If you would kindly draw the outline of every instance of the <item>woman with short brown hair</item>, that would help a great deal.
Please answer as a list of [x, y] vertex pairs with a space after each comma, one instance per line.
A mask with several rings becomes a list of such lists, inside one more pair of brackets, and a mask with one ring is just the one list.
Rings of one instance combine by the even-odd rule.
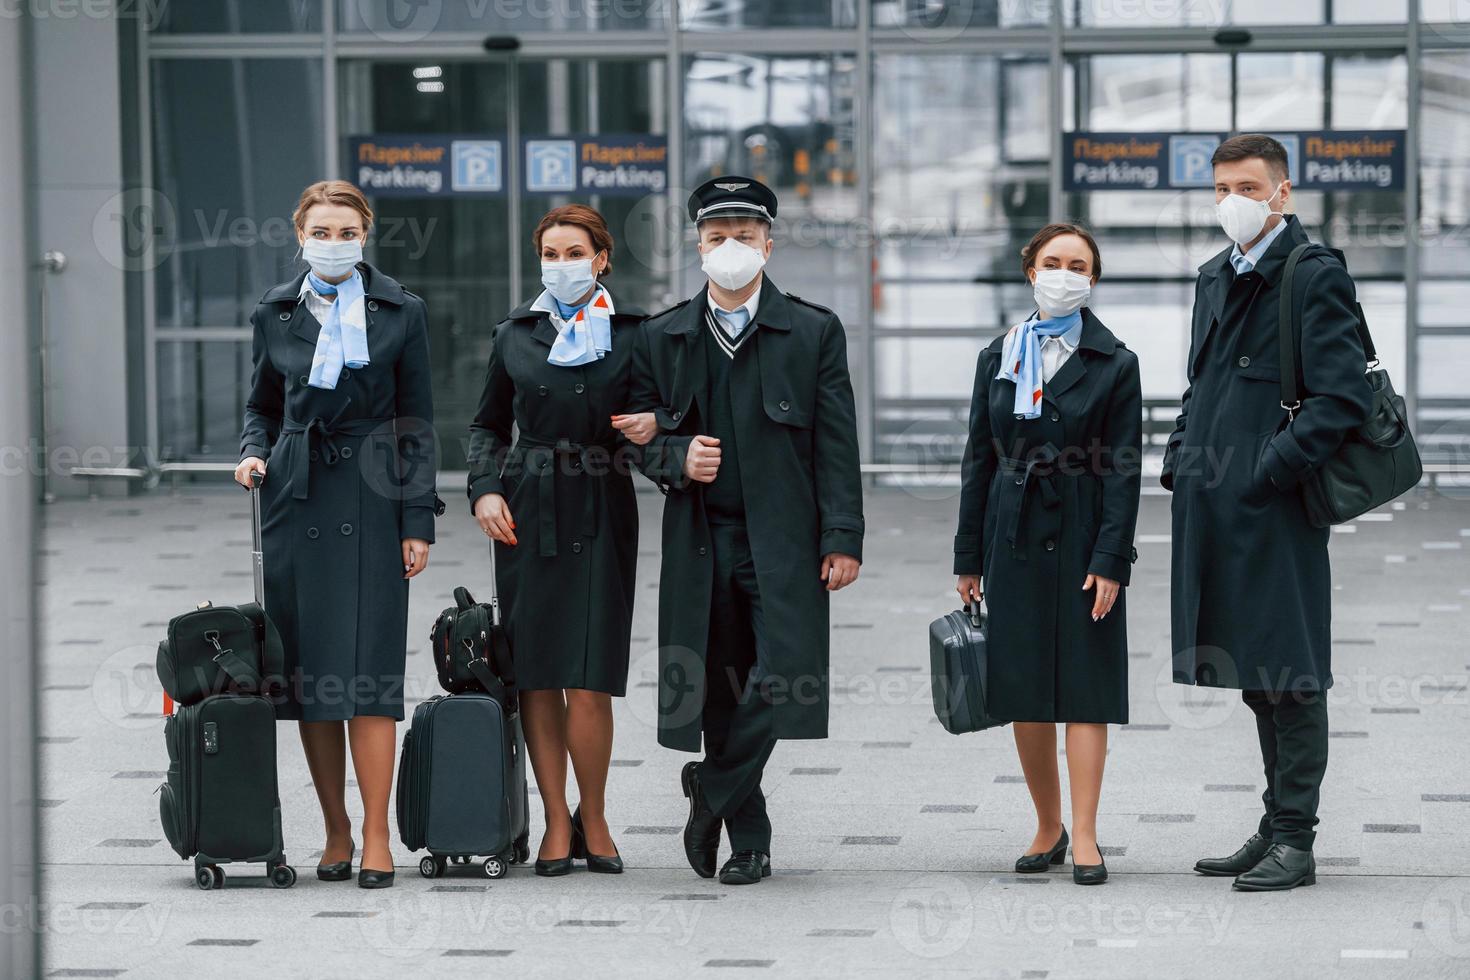
[[360, 887], [387, 887], [394, 881], [387, 812], [394, 768], [395, 721], [402, 720], [409, 580], [425, 568], [440, 506], [434, 490], [435, 454], [425, 302], [363, 260], [362, 245], [374, 216], [360, 189], [337, 180], [316, 182], [303, 191], [293, 219], [308, 269], [267, 291], [253, 312], [253, 370], [235, 479], [248, 487], [254, 473], [261, 473], [265, 607], [282, 636], [287, 656], [287, 692], [277, 709], [278, 718], [297, 720], [327, 832], [317, 876], [330, 881], [350, 879], [355, 844], [344, 799], [348, 741], [364, 809]]
[[[652, 414], [626, 415], [634, 334], [644, 315], [615, 300], [602, 280], [612, 269], [613, 240], [600, 213], [579, 204], [554, 209], [540, 220], [532, 238], [541, 262], [543, 291], [511, 312], [495, 329], [484, 391], [471, 428], [468, 493], [478, 524], [496, 542], [495, 561], [528, 750], [545, 810], [546, 829], [534, 868], [539, 876], [568, 874], [574, 858], [585, 858], [590, 871], [618, 874], [623, 868], [605, 818], [604, 799], [613, 735], [612, 697], [625, 695], [635, 586], [638, 517], [631, 472], [656, 426]], [[580, 789], [577, 813], [569, 813], [565, 784], [569, 757]]]
[[1031, 283], [1039, 311], [988, 345], [979, 355], [962, 471], [962, 489], [953, 568], [962, 601], [979, 603], [983, 582], [989, 605], [986, 713], [1014, 724], [1015, 741], [1038, 821], [1031, 847], [1016, 863], [1017, 872], [1041, 872], [1064, 862], [1069, 838], [1062, 822], [1055, 724], [1066, 723], [1066, 757], [1072, 797], [1074, 881], [1097, 884], [1108, 876], [1096, 839], [1095, 825], [1107, 745], [1107, 724], [1127, 723], [1127, 645], [1122, 592], [1129, 579], [1140, 490], [1142, 416], [1138, 359], [1093, 313], [1087, 303], [1102, 270], [1099, 249], [1089, 232], [1074, 224], [1051, 224], [1040, 230], [1022, 252], [1022, 272]]

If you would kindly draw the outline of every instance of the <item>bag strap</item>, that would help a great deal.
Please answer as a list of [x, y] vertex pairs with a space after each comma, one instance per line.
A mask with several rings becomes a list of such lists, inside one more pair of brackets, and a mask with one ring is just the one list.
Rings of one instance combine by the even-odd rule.
[[264, 676], [271, 685], [284, 684], [284, 647], [279, 633], [261, 606], [254, 602], [241, 604], [237, 610], [252, 623], [262, 654], [262, 668]]
[[231, 649], [225, 649], [220, 646], [218, 635], [211, 630], [205, 637], [206, 642], [212, 645], [216, 651], [212, 661], [225, 672], [238, 687], [248, 691], [260, 691], [262, 681], [260, 673], [250, 664]]
[[[1301, 337], [1301, 321], [1294, 298], [1294, 275], [1299, 261], [1315, 250], [1320, 250], [1336, 260], [1346, 269], [1345, 259], [1341, 250], [1329, 248], [1318, 243], [1306, 242], [1294, 247], [1288, 256], [1282, 273], [1278, 323], [1281, 381], [1281, 405], [1292, 417], [1300, 406], [1299, 367], [1299, 353]], [[1355, 330], [1365, 353], [1365, 363], [1371, 367], [1379, 362], [1361, 304], [1354, 295], [1353, 308], [1355, 316]]]
[[507, 685], [497, 676], [484, 659], [480, 658], [473, 658], [467, 663], [468, 668], [487, 693], [496, 698], [503, 701], [507, 699], [508, 695]]

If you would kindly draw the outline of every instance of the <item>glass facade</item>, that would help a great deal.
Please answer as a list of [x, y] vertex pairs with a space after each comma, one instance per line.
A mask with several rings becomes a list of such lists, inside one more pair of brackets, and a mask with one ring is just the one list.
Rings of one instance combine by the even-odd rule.
[[[1470, 437], [1468, 304], [1470, 300], [1470, 30], [1442, 0], [1238, 0], [1232, 3], [1111, 0], [618, 0], [589, 4], [364, 3], [352, 0], [168, 4], [141, 42], [144, 143], [158, 222], [145, 272], [145, 318], [157, 380], [153, 446], [161, 460], [232, 460], [249, 367], [248, 315], [258, 295], [299, 267], [288, 217], [302, 186], [323, 176], [355, 177], [346, 160], [348, 136], [374, 134], [494, 136], [515, 149], [519, 138], [622, 133], [668, 141], [667, 190], [647, 196], [528, 192], [513, 178], [500, 195], [372, 199], [379, 219], [368, 257], [428, 300], [444, 468], [462, 468], [465, 427], [478, 397], [490, 329], [509, 308], [539, 289], [530, 233], [546, 208], [580, 199], [605, 213], [616, 240], [613, 286], [624, 302], [655, 310], [694, 291], [701, 281], [683, 200], [705, 178], [747, 172], [772, 185], [782, 202], [770, 275], [782, 288], [836, 309], [847, 327], [865, 461], [879, 479], [911, 477], [913, 468], [952, 470], [961, 450], [977, 351], [1033, 307], [1018, 266], [1020, 246], [1048, 219], [1077, 219], [1095, 230], [1105, 261], [1095, 307], [1141, 358], [1150, 437], [1157, 445], [1178, 410], [1196, 266], [1223, 246], [1210, 191], [1067, 193], [1058, 152], [1065, 131], [1408, 129], [1405, 190], [1295, 192], [1293, 205], [1314, 236], [1345, 251], [1384, 363], [1410, 399], [1425, 452], [1454, 454]], [[1221, 45], [1219, 28], [1249, 32], [1250, 44]]]

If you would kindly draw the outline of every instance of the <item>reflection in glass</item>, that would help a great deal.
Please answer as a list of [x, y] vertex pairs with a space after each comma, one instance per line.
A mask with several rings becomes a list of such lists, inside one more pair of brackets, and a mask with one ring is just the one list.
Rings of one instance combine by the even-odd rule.
[[160, 342], [157, 347], [157, 396], [160, 458], [164, 460], [184, 460], [208, 457], [238, 459], [242, 407], [249, 394], [252, 365], [250, 341], [216, 340], [201, 342]]
[[1053, 0], [872, 0], [872, 23], [875, 28], [913, 28], [919, 31], [939, 32], [973, 28], [1044, 27], [1050, 23]]
[[337, 0], [337, 28], [345, 33], [368, 33], [388, 40], [403, 41], [452, 32], [497, 33], [510, 34], [548, 32], [579, 33], [619, 30], [652, 30], [666, 27], [668, 11], [675, 0], [599, 0], [590, 3], [573, 0], [448, 0], [429, 2], [406, 2], [402, 0]]
[[156, 24], [144, 17], [145, 26], [156, 33], [291, 33], [322, 30], [321, 0], [210, 0], [206, 2], [161, 2], [155, 1], [119, 6], [119, 16], [126, 16], [129, 5], [144, 14], [156, 10]]
[[[1086, 27], [1141, 28], [1171, 26], [1212, 27], [1235, 25], [1318, 24], [1329, 22], [1339, 24], [1362, 23], [1402, 23], [1407, 17], [1407, 0], [1230, 0], [1226, 2], [1202, 2], [1195, 0], [1064, 0], [1064, 16], [1066, 25]], [[1449, 2], [1454, 0], [1423, 0], [1428, 3]]]
[[747, 28], [855, 27], [857, 22], [857, 0], [679, 0], [679, 24], [684, 30], [698, 31]]

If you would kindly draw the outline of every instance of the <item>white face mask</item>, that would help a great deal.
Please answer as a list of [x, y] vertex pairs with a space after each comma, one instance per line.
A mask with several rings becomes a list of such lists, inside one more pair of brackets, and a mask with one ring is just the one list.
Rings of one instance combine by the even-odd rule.
[[362, 245], [360, 239], [332, 241], [309, 238], [302, 245], [302, 253], [305, 260], [317, 276], [325, 278], [340, 278], [350, 273], [357, 264], [363, 261]]
[[592, 266], [593, 259], [585, 259], [556, 262], [545, 261], [541, 262], [542, 284], [557, 300], [568, 306], [573, 305], [591, 290], [597, 279]]
[[1243, 246], [1257, 237], [1261, 232], [1270, 215], [1275, 213], [1269, 205], [1284, 185], [1284, 180], [1268, 199], [1256, 200], [1233, 192], [1217, 203], [1217, 216], [1222, 228], [1231, 240]]
[[1070, 315], [1085, 305], [1090, 297], [1091, 279], [1086, 276], [1063, 268], [1037, 270], [1033, 286], [1033, 292], [1038, 308], [1049, 317], [1054, 318]]
[[764, 252], [751, 247], [734, 239], [727, 239], [718, 246], [702, 255], [702, 269], [709, 279], [726, 290], [735, 291], [747, 286], [760, 272], [765, 262]]

